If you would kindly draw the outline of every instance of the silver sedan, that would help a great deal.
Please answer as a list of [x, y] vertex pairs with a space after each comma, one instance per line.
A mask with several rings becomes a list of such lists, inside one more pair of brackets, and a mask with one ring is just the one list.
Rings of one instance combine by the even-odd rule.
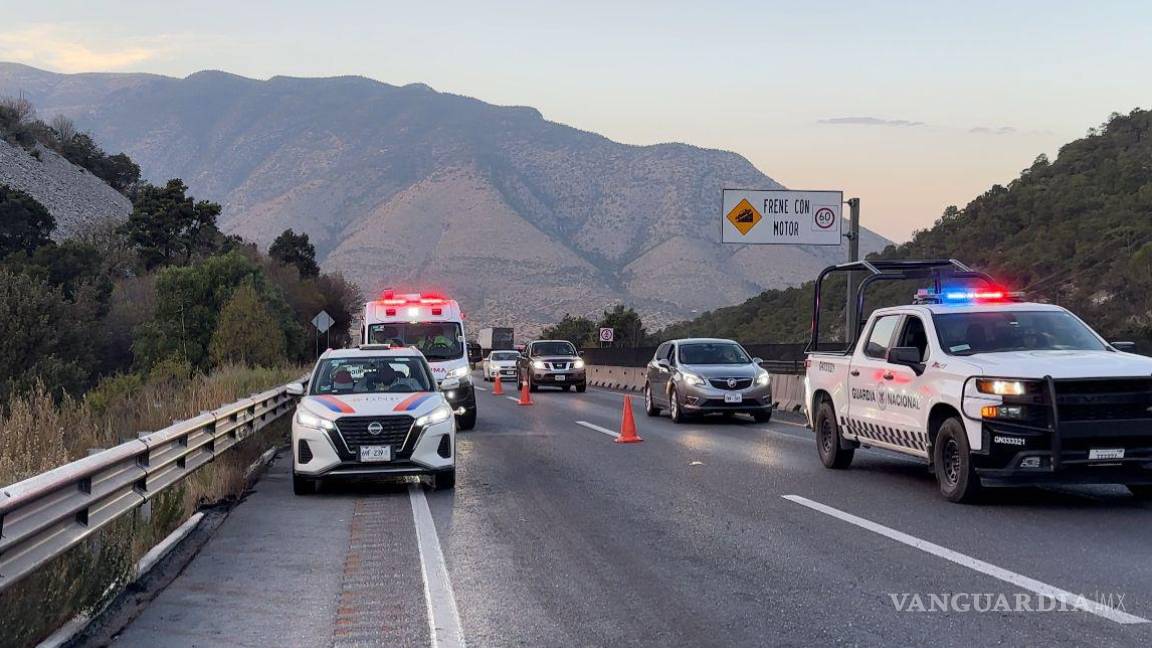
[[646, 414], [654, 417], [666, 408], [674, 422], [682, 422], [692, 415], [715, 413], [743, 413], [751, 415], [757, 422], [766, 422], [771, 419], [773, 405], [770, 375], [760, 365], [760, 359], [751, 357], [737, 342], [724, 339], [694, 338], [669, 341], [661, 344], [648, 365], [644, 390]]

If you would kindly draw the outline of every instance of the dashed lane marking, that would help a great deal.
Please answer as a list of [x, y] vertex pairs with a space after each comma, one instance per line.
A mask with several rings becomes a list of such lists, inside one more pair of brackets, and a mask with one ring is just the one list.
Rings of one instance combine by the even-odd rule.
[[796, 495], [783, 495], [785, 499], [841, 520], [890, 539], [1039, 595], [1053, 599], [1066, 606], [1084, 611], [1121, 624], [1134, 624], [1149, 623], [1148, 619], [1136, 616], [1087, 598], [969, 556], [812, 500]]
[[510, 396], [506, 396], [505, 398], [511, 401], [515, 402], [519, 402], [519, 399], [516, 397]]
[[419, 551], [432, 648], [465, 648], [465, 641], [457, 605], [436, 529], [422, 487], [418, 484], [411, 484], [409, 490]]
[[473, 385], [474, 389], [480, 391], [486, 392], [489, 391], [487, 388], [477, 385]]
[[584, 421], [576, 421], [577, 424], [584, 427], [607, 435], [615, 438], [619, 437], [619, 433], [613, 431], [603, 427]]

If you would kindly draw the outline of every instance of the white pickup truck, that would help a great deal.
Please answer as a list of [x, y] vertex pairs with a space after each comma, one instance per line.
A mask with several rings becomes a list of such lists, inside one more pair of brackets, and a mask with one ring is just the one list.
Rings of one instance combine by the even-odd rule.
[[1138, 498], [1152, 497], [1152, 358], [1130, 353], [1132, 343], [1108, 342], [1072, 313], [1055, 305], [1028, 303], [996, 286], [989, 277], [951, 261], [874, 261], [830, 267], [823, 272], [816, 288], [833, 271], [871, 272], [860, 287], [856, 305], [862, 312], [864, 290], [873, 280], [932, 277], [934, 288], [920, 291], [911, 305], [876, 309], [842, 352], [819, 351], [819, 301], [805, 380], [807, 410], [821, 460], [827, 468], [848, 468], [857, 447], [877, 447], [912, 456], [932, 465], [943, 497], [956, 502], [971, 501], [983, 486], [1046, 483], [1124, 484]]

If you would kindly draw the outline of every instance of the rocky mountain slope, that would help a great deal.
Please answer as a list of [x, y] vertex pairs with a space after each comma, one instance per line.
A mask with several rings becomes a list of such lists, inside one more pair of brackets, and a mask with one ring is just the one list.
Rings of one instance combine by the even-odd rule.
[[[45, 114], [63, 113], [114, 150], [126, 150], [155, 181], [181, 176], [195, 194], [223, 203], [222, 228], [265, 244], [287, 227], [310, 234], [325, 269], [342, 271], [370, 292], [386, 286], [439, 288], [460, 297], [475, 324], [510, 324], [533, 330], [567, 312], [589, 314], [621, 301], [636, 305], [653, 324], [674, 321], [703, 309], [734, 303], [767, 289], [798, 284], [846, 253], [838, 248], [733, 247], [720, 245], [717, 207], [723, 186], [779, 187], [740, 155], [679, 144], [631, 146], [549, 121], [533, 108], [497, 106], [417, 85], [397, 87], [359, 77], [312, 79], [274, 77], [264, 82], [210, 70], [181, 79], [139, 74], [55, 74], [20, 65], [0, 63], [0, 93], [24, 92]], [[879, 250], [887, 241], [867, 232], [861, 250]]]
[[47, 208], [56, 220], [57, 226], [53, 236], [58, 239], [70, 238], [99, 224], [110, 221], [119, 222], [126, 220], [132, 209], [129, 199], [83, 168], [73, 164], [53, 151], [43, 147], [37, 147], [37, 157], [20, 147], [13, 146], [0, 138], [0, 183], [26, 192]]

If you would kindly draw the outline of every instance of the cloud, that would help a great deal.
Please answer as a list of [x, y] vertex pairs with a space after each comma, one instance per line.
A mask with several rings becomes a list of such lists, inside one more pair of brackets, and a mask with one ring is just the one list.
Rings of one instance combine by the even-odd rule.
[[0, 31], [0, 59], [41, 66], [67, 73], [76, 72], [117, 70], [127, 68], [157, 57], [168, 49], [161, 38], [133, 42], [94, 44], [86, 42], [71, 30], [55, 25], [39, 25], [11, 31]]
[[981, 134], [1000, 135], [1011, 135], [1019, 132], [1017, 128], [1011, 126], [989, 127], [979, 127], [971, 128], [969, 132]]
[[887, 119], [872, 117], [836, 117], [818, 120], [819, 124], [847, 125], [884, 126], [889, 127], [913, 127], [926, 125], [924, 122], [899, 119]]

